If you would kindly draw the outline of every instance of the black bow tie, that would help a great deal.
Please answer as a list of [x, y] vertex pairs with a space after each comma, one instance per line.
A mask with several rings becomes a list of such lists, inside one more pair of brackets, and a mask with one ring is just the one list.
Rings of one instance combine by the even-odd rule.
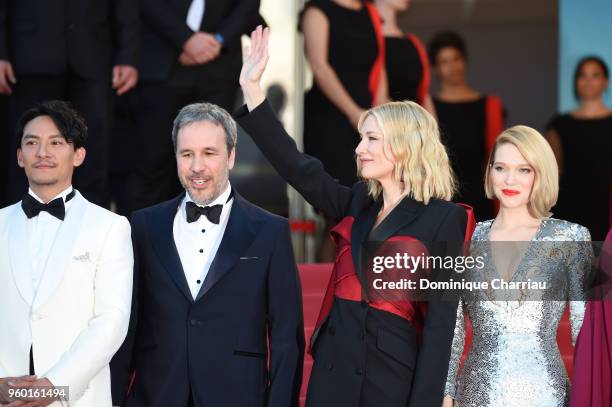
[[[45, 211], [58, 219], [63, 221], [65, 217], [65, 207], [63, 198], [57, 198], [45, 204], [40, 202], [28, 193], [23, 196], [21, 203], [22, 208], [28, 219], [32, 218], [38, 215], [41, 211]], [[66, 197], [66, 203], [76, 194], [74, 188]]]
[[197, 205], [194, 202], [190, 201], [186, 203], [186, 217], [188, 224], [196, 221], [203, 215], [207, 217], [209, 221], [215, 224], [219, 224], [223, 205], [219, 204], [210, 206], [201, 207]]

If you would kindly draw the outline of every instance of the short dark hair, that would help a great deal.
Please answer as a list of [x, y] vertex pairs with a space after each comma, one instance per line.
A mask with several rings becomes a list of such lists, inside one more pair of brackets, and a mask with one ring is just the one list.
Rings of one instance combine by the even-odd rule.
[[20, 149], [24, 130], [27, 124], [34, 119], [41, 116], [49, 116], [59, 131], [60, 135], [69, 143], [72, 144], [75, 150], [85, 146], [88, 131], [87, 126], [85, 121], [69, 102], [54, 100], [42, 102], [36, 106], [26, 111], [19, 120], [16, 129], [17, 149]]
[[461, 36], [458, 33], [450, 31], [444, 31], [436, 34], [429, 43], [428, 50], [428, 54], [432, 65], [436, 65], [436, 59], [440, 51], [444, 48], [450, 47], [455, 49], [462, 55], [463, 59], [467, 61], [468, 57], [465, 42]]
[[578, 100], [579, 98], [577, 86], [577, 82], [581, 71], [584, 65], [590, 62], [598, 64], [602, 70], [605, 78], [609, 80], [609, 70], [607, 65], [603, 59], [598, 56], [594, 55], [589, 55], [580, 59], [576, 66], [574, 73], [573, 86], [574, 97]]

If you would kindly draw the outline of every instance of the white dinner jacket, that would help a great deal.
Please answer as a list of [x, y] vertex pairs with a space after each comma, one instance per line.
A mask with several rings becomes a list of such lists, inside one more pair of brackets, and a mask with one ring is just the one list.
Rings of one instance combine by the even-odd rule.
[[133, 255], [129, 223], [126, 219], [89, 202], [77, 192], [54, 241], [36, 297], [32, 285], [27, 220], [19, 202], [0, 210], [0, 377], [20, 376], [29, 374], [29, 351], [32, 344], [35, 370], [38, 377], [46, 377], [56, 386], [69, 386], [69, 403], [53, 403], [54, 407], [60, 405], [78, 407], [107, 407], [112, 406], [109, 363], [126, 336], [129, 320], [133, 279]]

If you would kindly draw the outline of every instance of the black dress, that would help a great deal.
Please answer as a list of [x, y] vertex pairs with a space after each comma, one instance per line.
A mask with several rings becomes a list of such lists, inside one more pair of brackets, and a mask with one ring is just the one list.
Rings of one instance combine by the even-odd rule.
[[418, 89], [423, 77], [424, 68], [416, 48], [412, 42], [405, 36], [400, 37], [385, 37], [385, 57], [390, 100], [401, 101], [407, 100], [419, 102]]
[[493, 209], [492, 202], [486, 197], [484, 189], [484, 180], [486, 124], [486, 96], [476, 100], [465, 102], [445, 102], [435, 98], [433, 99], [441, 131], [442, 139], [448, 150], [449, 156], [459, 184], [459, 191], [455, 200], [472, 206], [477, 220], [482, 221], [493, 218]]
[[[325, 14], [329, 22], [328, 61], [336, 73], [343, 86], [357, 105], [365, 109], [371, 107], [373, 96], [369, 89], [369, 76], [379, 53], [376, 34], [369, 12], [364, 5], [359, 11], [343, 7], [330, 0], [310, 0], [305, 7], [317, 7]], [[329, 173], [345, 185], [353, 185], [357, 178], [357, 174], [354, 151], [359, 139], [358, 134], [342, 111], [329, 100], [315, 82], [305, 96], [304, 121], [304, 142], [305, 152], [320, 159]]]
[[612, 162], [612, 115], [599, 119], [577, 119], [568, 114], [556, 115], [549, 124], [548, 128], [554, 130], [559, 136], [562, 147], [563, 162], [561, 170], [560, 187], [558, 203], [553, 210], [556, 217], [583, 225], [589, 229], [593, 241], [603, 241], [610, 226], [610, 205]]

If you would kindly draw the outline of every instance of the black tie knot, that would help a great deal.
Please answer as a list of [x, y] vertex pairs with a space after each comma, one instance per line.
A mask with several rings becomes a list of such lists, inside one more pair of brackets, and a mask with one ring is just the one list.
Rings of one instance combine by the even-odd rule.
[[201, 207], [191, 201], [186, 203], [186, 217], [188, 224], [196, 221], [203, 215], [212, 223], [219, 224], [223, 205], [219, 204], [210, 206]]
[[[40, 202], [28, 193], [23, 196], [21, 203], [22, 208], [28, 219], [38, 216], [41, 211], [45, 211], [58, 219], [63, 221], [65, 217], [65, 208], [64, 199], [60, 197], [53, 200], [45, 204]], [[70, 200], [75, 195], [74, 190], [66, 196], [66, 201]]]

